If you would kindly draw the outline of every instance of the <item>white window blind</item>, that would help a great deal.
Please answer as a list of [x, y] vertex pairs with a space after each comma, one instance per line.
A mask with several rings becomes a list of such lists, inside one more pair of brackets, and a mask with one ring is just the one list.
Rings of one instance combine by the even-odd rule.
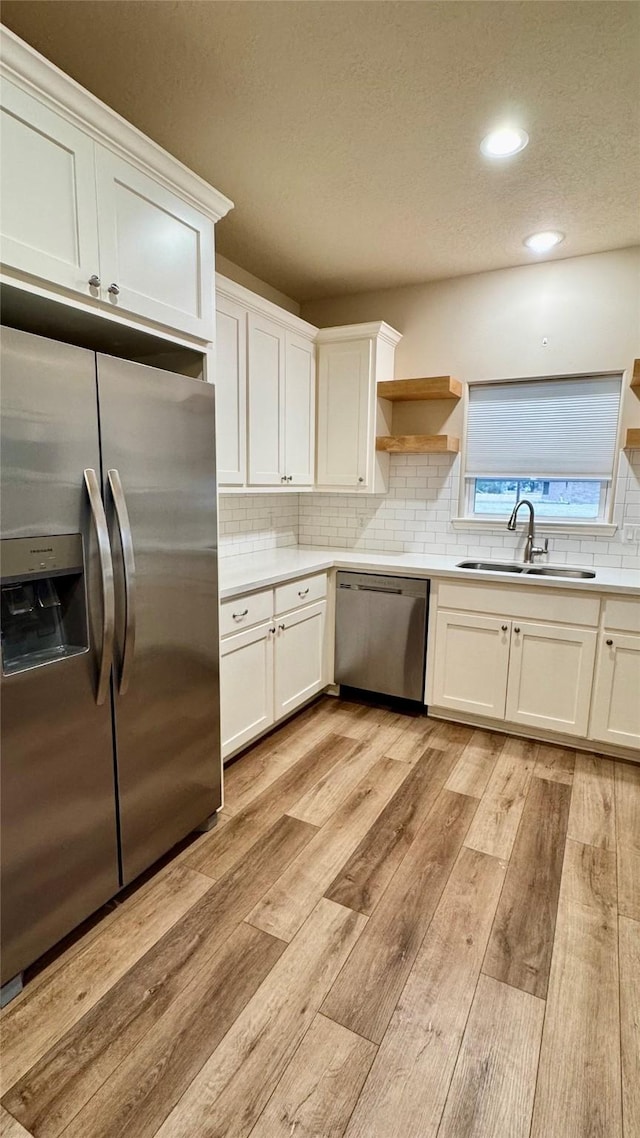
[[470, 386], [466, 445], [466, 476], [502, 478], [517, 476], [544, 478], [610, 480], [613, 472], [622, 377], [595, 376], [557, 380], [539, 380]]

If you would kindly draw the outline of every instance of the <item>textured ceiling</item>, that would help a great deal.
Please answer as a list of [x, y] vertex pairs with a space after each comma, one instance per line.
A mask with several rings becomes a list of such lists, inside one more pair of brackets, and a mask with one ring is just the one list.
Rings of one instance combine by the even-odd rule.
[[[235, 209], [218, 227], [218, 248], [226, 256], [299, 300], [440, 278], [530, 262], [522, 238], [539, 229], [558, 228], [568, 236], [554, 256], [571, 256], [634, 244], [640, 239], [639, 4], [614, 0], [397, 2], [241, 0], [121, 0], [3, 0], [3, 22], [234, 201]], [[503, 118], [513, 118], [531, 134], [530, 147], [508, 162], [490, 164], [477, 150], [482, 135]]]

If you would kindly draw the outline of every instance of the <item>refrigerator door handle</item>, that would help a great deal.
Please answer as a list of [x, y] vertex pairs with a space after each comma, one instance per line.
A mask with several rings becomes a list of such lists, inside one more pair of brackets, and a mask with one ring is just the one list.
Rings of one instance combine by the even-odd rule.
[[103, 704], [107, 695], [113, 652], [115, 617], [115, 605], [113, 568], [107, 523], [98, 480], [95, 469], [87, 468], [84, 472], [84, 479], [88, 495], [97, 541], [100, 566], [102, 594], [102, 641], [96, 693], [96, 704]]
[[131, 529], [125, 497], [118, 469], [109, 469], [108, 480], [115, 507], [115, 511], [123, 557], [125, 604], [125, 631], [119, 687], [119, 694], [124, 695], [128, 689], [134, 661], [136, 623], [135, 602], [135, 562]]

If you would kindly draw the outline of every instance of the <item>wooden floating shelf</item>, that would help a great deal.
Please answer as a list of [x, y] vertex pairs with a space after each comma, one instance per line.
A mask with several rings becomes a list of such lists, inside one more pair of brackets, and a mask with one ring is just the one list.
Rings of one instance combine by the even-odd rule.
[[461, 398], [462, 392], [462, 383], [451, 376], [437, 376], [437, 377], [409, 379], [379, 382], [377, 386], [378, 397], [394, 401], [418, 401], [442, 399], [457, 400]]
[[624, 446], [624, 449], [629, 449], [640, 448], [640, 428], [628, 428], [626, 434], [626, 438]]
[[415, 454], [420, 453], [458, 453], [460, 445], [459, 437], [445, 435], [413, 435], [391, 436], [379, 436], [376, 440], [376, 450], [391, 453]]
[[635, 359], [633, 369], [630, 387], [635, 390], [636, 394], [640, 397], [640, 359]]

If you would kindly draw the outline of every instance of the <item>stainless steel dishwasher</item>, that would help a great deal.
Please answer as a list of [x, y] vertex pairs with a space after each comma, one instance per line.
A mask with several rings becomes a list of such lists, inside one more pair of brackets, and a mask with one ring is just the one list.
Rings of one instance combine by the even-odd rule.
[[372, 692], [423, 702], [426, 656], [427, 606], [430, 583], [426, 580], [340, 571], [337, 575], [335, 680], [339, 684]]

